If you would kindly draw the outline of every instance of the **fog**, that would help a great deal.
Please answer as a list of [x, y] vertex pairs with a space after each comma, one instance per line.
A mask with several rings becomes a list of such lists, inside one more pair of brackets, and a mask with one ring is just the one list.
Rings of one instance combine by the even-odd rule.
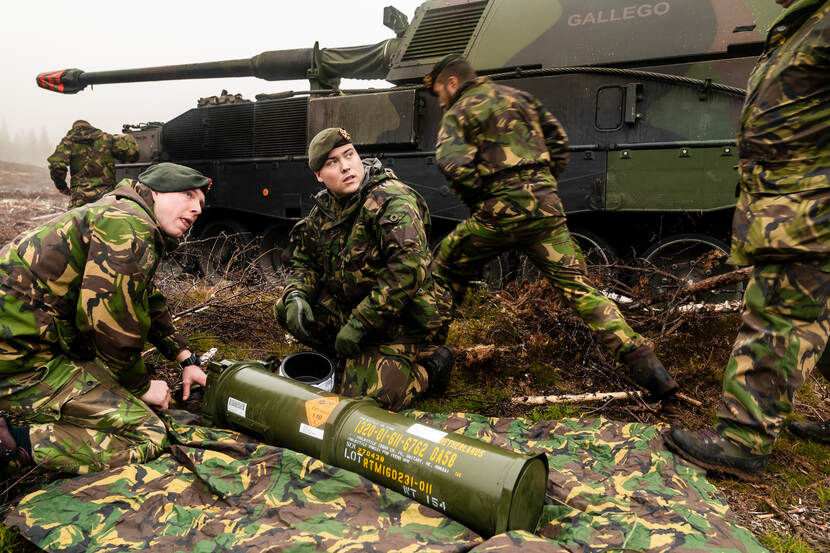
[[[264, 51], [312, 47], [317, 40], [322, 48], [370, 44], [395, 36], [382, 22], [383, 6], [394, 5], [412, 20], [415, 10], [424, 0], [335, 0], [277, 1], [143, 0], [139, 2], [26, 0], [3, 3], [0, 13], [1, 91], [0, 132], [15, 140], [25, 140], [27, 136], [47, 137], [54, 144], [64, 135], [74, 120], [81, 118], [106, 131], [119, 133], [123, 124], [168, 120], [196, 105], [197, 98], [219, 94], [223, 88], [251, 99], [258, 93], [309, 89], [308, 81], [265, 81], [253, 78], [236, 78], [100, 85], [69, 96], [37, 88], [35, 78], [38, 73], [69, 68], [98, 71], [251, 57]], [[343, 87], [388, 87], [383, 81], [343, 81]]]

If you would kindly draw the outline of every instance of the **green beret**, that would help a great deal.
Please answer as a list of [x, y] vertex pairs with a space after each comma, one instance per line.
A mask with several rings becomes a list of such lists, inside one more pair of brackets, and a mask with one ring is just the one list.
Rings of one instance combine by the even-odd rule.
[[167, 162], [163, 162], [151, 166], [143, 172], [138, 175], [138, 181], [150, 188], [158, 192], [170, 192], [183, 191], [206, 187], [209, 187], [212, 181], [194, 169], [185, 166]]
[[341, 128], [328, 128], [321, 131], [311, 140], [308, 151], [309, 161], [309, 167], [314, 171], [319, 171], [325, 162], [331, 150], [346, 144], [353, 143], [348, 132]]
[[445, 56], [435, 64], [430, 72], [424, 78], [424, 83], [427, 89], [431, 92], [435, 81], [443, 70], [449, 63], [459, 59], [463, 59], [462, 55], [456, 53], [452, 53]]

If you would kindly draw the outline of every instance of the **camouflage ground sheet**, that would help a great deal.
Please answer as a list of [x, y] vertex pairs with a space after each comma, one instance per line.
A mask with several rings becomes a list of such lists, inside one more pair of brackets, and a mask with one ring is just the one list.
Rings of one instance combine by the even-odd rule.
[[378, 486], [357, 475], [285, 449], [264, 445], [235, 433], [198, 427], [180, 412], [168, 420], [173, 447], [156, 461], [58, 481], [23, 498], [4, 521], [46, 551], [101, 552], [144, 550], [163, 552], [246, 552], [365, 551], [386, 552], [435, 551], [598, 552], [602, 551], [697, 552], [765, 552], [749, 531], [732, 522], [726, 502], [700, 472], [665, 450], [654, 426], [591, 419], [530, 422], [523, 419], [490, 419], [477, 415], [439, 415], [411, 412], [410, 417], [519, 451], [546, 451], [551, 466], [544, 517], [537, 533], [511, 532], [485, 540], [456, 522], [397, 493]]

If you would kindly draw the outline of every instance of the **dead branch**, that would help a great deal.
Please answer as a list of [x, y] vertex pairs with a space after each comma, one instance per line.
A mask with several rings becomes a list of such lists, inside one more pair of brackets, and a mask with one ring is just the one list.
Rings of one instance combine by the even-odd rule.
[[[622, 391], [618, 392], [598, 392], [583, 394], [571, 394], [540, 396], [522, 396], [511, 398], [511, 403], [530, 405], [538, 405], [550, 403], [573, 403], [597, 401], [608, 401], [620, 399], [637, 399], [645, 397], [643, 391]], [[703, 406], [702, 402], [681, 393], [677, 393], [676, 397], [681, 400], [699, 407]]]
[[635, 303], [632, 307], [645, 307], [663, 301], [683, 296], [691, 296], [699, 292], [713, 290], [731, 284], [743, 281], [748, 279], [754, 268], [750, 266], [707, 278], [693, 283], [679, 289], [667, 291], [657, 295], [645, 298]]
[[525, 348], [524, 344], [518, 344], [513, 346], [478, 345], [472, 346], [456, 346], [457, 353], [462, 354], [466, 357], [466, 362], [470, 364], [482, 363], [500, 355], [511, 353], [520, 352]]
[[537, 405], [549, 403], [572, 403], [598, 401], [605, 401], [619, 399], [634, 399], [642, 396], [642, 392], [638, 391], [622, 391], [618, 392], [575, 394], [554, 395], [542, 396], [531, 396], [515, 397], [511, 399], [512, 403], [531, 405]]

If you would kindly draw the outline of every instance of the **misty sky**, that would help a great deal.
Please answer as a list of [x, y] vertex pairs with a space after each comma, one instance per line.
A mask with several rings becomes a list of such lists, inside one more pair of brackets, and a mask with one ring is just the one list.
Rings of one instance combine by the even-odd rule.
[[[49, 137], [57, 143], [75, 119], [83, 118], [107, 132], [120, 132], [123, 123], [166, 121], [195, 106], [197, 98], [219, 94], [223, 88], [253, 100], [256, 93], [308, 89], [308, 81], [269, 82], [253, 78], [239, 78], [100, 85], [69, 96], [39, 89], [34, 82], [37, 73], [70, 68], [99, 71], [252, 57], [264, 51], [312, 47], [316, 39], [323, 48], [376, 43], [395, 35], [382, 24], [383, 6], [394, 5], [412, 20], [415, 10], [424, 0], [274, 0], [270, 1], [154, 0], [119, 2], [95, 0], [65, 1], [41, 0], [5, 1], [0, 9], [0, 98], [0, 121], [13, 137], [19, 132], [45, 127]], [[344, 81], [344, 87], [383, 86], [383, 82]]]

